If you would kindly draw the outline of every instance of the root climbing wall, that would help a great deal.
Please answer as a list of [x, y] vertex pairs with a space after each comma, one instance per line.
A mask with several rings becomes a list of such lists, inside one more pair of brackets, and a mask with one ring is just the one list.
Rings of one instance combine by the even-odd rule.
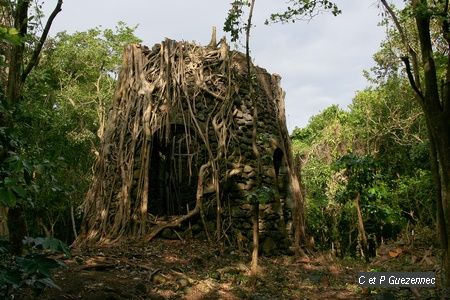
[[[85, 200], [83, 227], [78, 243], [113, 243], [125, 238], [149, 240], [165, 228], [183, 225], [189, 219], [202, 220], [210, 238], [222, 240], [237, 247], [245, 247], [246, 241], [251, 241], [251, 212], [256, 200], [260, 207], [260, 225], [262, 249], [268, 254], [274, 254], [281, 249], [286, 249], [293, 240], [299, 208], [299, 189], [293, 169], [284, 111], [284, 95], [279, 85], [280, 78], [252, 65], [252, 88], [247, 80], [245, 56], [239, 52], [231, 51], [224, 40], [216, 47], [202, 47], [197, 44], [167, 40], [150, 48], [140, 45], [131, 45], [126, 48], [123, 63], [95, 169], [95, 177]], [[260, 157], [254, 156], [256, 147]], [[254, 108], [258, 117], [254, 119]]]

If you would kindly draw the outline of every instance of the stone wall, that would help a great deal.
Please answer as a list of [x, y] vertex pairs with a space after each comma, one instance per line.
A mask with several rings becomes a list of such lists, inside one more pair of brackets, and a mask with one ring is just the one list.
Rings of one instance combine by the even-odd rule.
[[[256, 92], [260, 97], [255, 101], [251, 101], [248, 97], [243, 95], [233, 111], [234, 122], [235, 126], [231, 129], [240, 137], [238, 143], [231, 148], [236, 150], [228, 158], [229, 166], [227, 174], [232, 182], [231, 187], [231, 215], [235, 225], [235, 229], [244, 235], [251, 242], [251, 234], [252, 196], [262, 199], [264, 203], [260, 205], [260, 240], [264, 254], [275, 254], [280, 251], [286, 250], [290, 243], [292, 216], [289, 205], [289, 194], [287, 181], [286, 166], [284, 154], [280, 148], [282, 143], [278, 119], [277, 103], [273, 99], [272, 95], [267, 95], [267, 91], [260, 86]], [[256, 186], [256, 178], [257, 162], [252, 149], [252, 133], [254, 124], [252, 103], [257, 104], [258, 114], [256, 141], [262, 163], [261, 178], [262, 186]], [[257, 68], [261, 76], [266, 76], [265, 80], [272, 82], [275, 78], [267, 73], [264, 69]]]
[[[220, 174], [221, 206], [223, 207], [223, 219], [231, 242], [238, 244], [237, 239], [240, 238], [250, 246], [252, 238], [252, 223], [251, 218], [254, 199], [260, 199], [260, 239], [263, 252], [270, 255], [286, 250], [290, 244], [292, 217], [290, 206], [286, 162], [281, 131], [280, 116], [278, 98], [274, 90], [278, 88], [279, 80], [277, 76], [268, 74], [263, 68], [255, 67], [258, 85], [255, 84], [254, 99], [250, 98], [248, 89], [243, 85], [234, 93], [229, 112], [233, 119], [226, 130], [229, 137]], [[203, 95], [202, 100], [192, 99], [191, 107], [184, 101], [178, 107], [170, 107], [170, 123], [154, 130], [151, 143], [152, 155], [150, 164], [149, 213], [160, 216], [184, 214], [195, 206], [195, 192], [197, 184], [198, 168], [207, 161], [206, 149], [188, 113], [188, 109], [192, 109], [201, 128], [211, 123], [211, 117], [215, 111], [215, 101], [220, 101], [212, 97], [208, 98]], [[242, 54], [236, 53], [233, 58], [235, 81], [246, 82], [245, 68], [242, 67], [244, 59]], [[261, 163], [261, 184], [257, 185], [258, 160], [255, 156], [252, 146], [253, 130], [256, 125], [256, 141]], [[211, 150], [215, 154], [219, 151], [216, 132], [209, 126], [208, 139]], [[131, 195], [136, 195], [139, 176], [142, 176], [140, 160], [136, 160], [134, 168], [135, 180]], [[207, 179], [204, 190], [205, 197], [204, 202], [209, 201], [210, 207], [215, 208], [214, 199], [210, 185]], [[214, 208], [207, 211], [207, 216], [214, 224], [215, 214]], [[136, 156], [140, 157], [142, 143], [138, 142]], [[256, 103], [258, 120], [254, 120], [254, 110], [253, 103]]]

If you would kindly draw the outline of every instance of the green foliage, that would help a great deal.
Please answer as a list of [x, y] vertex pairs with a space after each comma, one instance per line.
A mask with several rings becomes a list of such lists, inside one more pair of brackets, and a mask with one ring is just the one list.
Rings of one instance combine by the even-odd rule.
[[261, 186], [254, 189], [246, 195], [247, 201], [251, 203], [258, 203], [263, 205], [269, 202], [273, 199], [274, 199], [275, 194], [274, 189], [266, 186]]
[[330, 125], [330, 123], [337, 121], [341, 123], [347, 122], [348, 113], [340, 109], [338, 105], [332, 105], [318, 114], [312, 117], [311, 118], [307, 127], [303, 128], [296, 127], [290, 137], [295, 140], [300, 140], [307, 144], [311, 144], [312, 143], [320, 138], [320, 134], [323, 134], [324, 129]]
[[242, 17], [244, 13], [243, 6], [249, 6], [250, 2], [247, 0], [236, 0], [231, 3], [231, 7], [229, 11], [223, 27], [224, 32], [229, 32], [231, 36], [231, 41], [236, 43], [239, 39], [240, 35], [245, 28], [246, 24], [242, 22]]
[[358, 234], [354, 201], [356, 194], [360, 194], [360, 203], [367, 234], [386, 239], [395, 237], [407, 223], [430, 225], [435, 222], [433, 213], [434, 201], [432, 184], [429, 167], [428, 145], [426, 127], [423, 116], [406, 79], [393, 72], [390, 76], [376, 82], [376, 86], [358, 92], [347, 112], [334, 105], [310, 119], [308, 126], [304, 128], [296, 128], [291, 135], [294, 152], [299, 153], [304, 157], [302, 167], [302, 178], [306, 191], [306, 205], [307, 231], [312, 235], [320, 248], [329, 249], [332, 243], [342, 254], [355, 252]]
[[[284, 12], [271, 14], [270, 19], [265, 21], [266, 26], [271, 22], [279, 22], [286, 23], [291, 22], [295, 23], [295, 21], [304, 19], [309, 20], [320, 13], [325, 12], [330, 12], [335, 16], [339, 15], [341, 11], [336, 4], [328, 0], [291, 0], [287, 2], [293, 6], [288, 6]], [[229, 10], [225, 20], [223, 30], [230, 33], [232, 42], [237, 42], [241, 34], [247, 26], [247, 23], [242, 20], [245, 13], [244, 8], [245, 6], [250, 7], [252, 2], [248, 0], [235, 0], [231, 3], [231, 7]]]
[[[320, 13], [323, 12], [329, 11], [335, 16], [341, 14], [341, 11], [336, 4], [331, 1], [325, 0], [291, 0], [287, 2], [291, 5], [287, 7], [286, 11], [279, 13], [275, 13], [270, 16], [270, 22], [279, 22], [286, 23], [290, 22], [294, 23], [298, 20], [309, 20]], [[269, 24], [269, 20], [265, 20], [265, 25]]]
[[[79, 206], [91, 181], [91, 168], [94, 160], [98, 142], [105, 124], [107, 111], [111, 102], [117, 76], [122, 60], [122, 53], [126, 44], [141, 42], [134, 34], [135, 27], [129, 27], [120, 22], [115, 29], [101, 30], [97, 28], [72, 34], [60, 33], [54, 38], [48, 40], [41, 54], [40, 65], [30, 75], [24, 88], [23, 97], [14, 115], [16, 125], [11, 131], [17, 142], [17, 155], [31, 166], [31, 185], [24, 181], [21, 174], [28, 171], [23, 166], [15, 172], [12, 166], [4, 166], [4, 173], [7, 177], [16, 172], [14, 186], [27, 186], [26, 196], [30, 203], [27, 207], [27, 222], [37, 226], [29, 226], [32, 234], [37, 235], [43, 234], [42, 228], [47, 228], [46, 234], [55, 234], [66, 241], [73, 238], [67, 229], [71, 228], [70, 219], [70, 208]], [[17, 191], [5, 188], [4, 182], [0, 182], [0, 192], [2, 187], [5, 191], [12, 190], [17, 197]], [[2, 197], [10, 201], [10, 193], [2, 192], [9, 197]], [[76, 210], [75, 218], [81, 212]]]
[[61, 240], [54, 238], [45, 238], [39, 237], [33, 238], [29, 237], [25, 239], [24, 243], [33, 249], [33, 250], [37, 250], [46, 251], [51, 254], [59, 253], [63, 253], [66, 257], [70, 257], [71, 256], [69, 247], [63, 242]]
[[403, 218], [401, 208], [399, 202], [393, 200], [393, 192], [396, 188], [395, 185], [391, 187], [387, 181], [383, 180], [383, 178], [378, 178], [364, 191], [362, 199], [362, 211], [366, 226], [366, 231], [369, 235], [372, 234], [376, 236], [383, 237], [384, 239], [391, 238], [395, 238], [400, 232], [406, 223], [406, 219]]
[[[48, 280], [51, 276], [50, 270], [62, 266], [54, 260], [49, 258], [42, 254], [31, 254], [24, 257], [17, 257], [15, 261], [16, 261], [18, 268], [23, 271], [24, 275], [27, 277], [31, 277], [40, 284], [42, 279], [46, 280], [46, 282], [50, 282]], [[39, 287], [39, 284], [36, 286]], [[33, 285], [35, 284], [33, 281]]]
[[57, 239], [37, 238], [28, 238], [25, 242], [27, 246], [27, 254], [23, 256], [12, 256], [9, 252], [9, 244], [5, 241], [0, 241], [0, 295], [5, 298], [14, 298], [18, 296], [26, 296], [28, 287], [33, 291], [34, 296], [38, 296], [46, 288], [59, 288], [54, 282], [51, 274], [53, 270], [65, 266], [65, 264], [47, 256], [51, 254], [62, 252], [70, 257], [70, 252], [68, 248], [64, 243]]
[[2, 25], [0, 25], [0, 42], [8, 43], [13, 45], [17, 45], [21, 43], [23, 39], [16, 28], [9, 28]]
[[[30, 184], [32, 180], [32, 173], [33, 169], [30, 165], [29, 162], [14, 152], [10, 151], [4, 161], [4, 164], [0, 165], [0, 204], [9, 207], [15, 207], [17, 203], [26, 204], [31, 202], [31, 195], [34, 187]], [[10, 143], [17, 144], [12, 135], [2, 132], [0, 135], [4, 134], [5, 136], [10, 138]]]
[[435, 217], [436, 205], [433, 182], [433, 179], [430, 171], [425, 169], [417, 169], [412, 175], [403, 175], [395, 180], [395, 184], [396, 188], [393, 192], [392, 197], [392, 201], [398, 204], [404, 214], [409, 214], [413, 222], [422, 225], [429, 226], [433, 226], [436, 221]]
[[332, 105], [310, 119], [308, 126], [304, 128], [295, 128], [291, 136], [293, 143], [293, 149], [294, 153], [308, 156], [308, 161], [314, 160], [330, 162], [344, 153], [351, 148], [352, 132], [348, 130], [348, 113], [340, 108], [336, 105]]
[[375, 161], [371, 156], [368, 155], [360, 157], [351, 153], [343, 156], [334, 162], [333, 167], [336, 171], [343, 169], [346, 171], [347, 182], [345, 191], [342, 196], [343, 200], [352, 199], [356, 193], [360, 193], [364, 190], [370, 187], [374, 181], [376, 177], [376, 169], [377, 165]]
[[368, 155], [364, 156], [359, 156], [352, 154], [346, 154], [334, 163], [334, 167], [338, 170], [344, 169], [347, 178], [345, 186], [337, 196], [337, 200], [345, 204], [354, 199], [357, 192], [360, 196], [361, 206], [365, 228], [367, 234], [385, 238], [393, 238], [399, 233], [404, 221], [401, 218], [399, 204], [391, 201], [391, 191], [389, 186], [379, 171], [379, 164], [374, 158]]

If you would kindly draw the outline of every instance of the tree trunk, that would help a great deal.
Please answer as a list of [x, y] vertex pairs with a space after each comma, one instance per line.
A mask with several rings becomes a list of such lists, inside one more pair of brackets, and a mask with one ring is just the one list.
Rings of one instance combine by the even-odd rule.
[[22, 242], [26, 234], [26, 226], [24, 214], [22, 206], [17, 206], [13, 208], [9, 208], [8, 213], [8, 218], [7, 222], [9, 230], [9, 240], [11, 244], [12, 248], [12, 252], [17, 255], [21, 255], [23, 247]]
[[[252, 75], [249, 44], [250, 38], [250, 31], [252, 24], [252, 19], [255, 2], [255, 0], [251, 0], [248, 21], [246, 27], [246, 53], [247, 73], [247, 77], [253, 109], [253, 120], [252, 143], [252, 149], [257, 161], [257, 171], [256, 176], [257, 180], [257, 187], [261, 186], [261, 160], [259, 151], [257, 145], [256, 136], [257, 132], [258, 116], [258, 110], [253, 88]], [[257, 275], [258, 271], [259, 243], [259, 206], [258, 199], [254, 199], [252, 219], [253, 227], [253, 245], [251, 265], [251, 271], [252, 275]]]
[[[25, 44], [22, 42], [11, 46], [9, 58], [8, 81], [6, 95], [6, 107], [10, 109], [13, 108], [19, 99], [21, 93], [22, 87], [23, 56], [24, 54]], [[25, 37], [27, 33], [28, 19], [28, 12], [29, 0], [20, 0], [17, 4], [16, 9], [14, 13], [14, 26], [18, 31], [21, 37]]]
[[355, 202], [355, 206], [357, 214], [358, 224], [358, 230], [362, 243], [362, 253], [365, 259], [367, 260], [369, 259], [368, 250], [368, 243], [364, 225], [361, 209], [360, 204], [360, 193], [358, 192], [356, 196]]
[[[11, 47], [9, 58], [8, 81], [6, 95], [6, 108], [13, 112], [20, 98], [23, 84], [22, 80], [23, 60], [25, 45], [24, 43], [20, 43]], [[19, 255], [22, 251], [22, 241], [26, 234], [26, 227], [23, 208], [23, 203], [17, 202], [16, 207], [8, 209], [7, 222], [9, 230], [9, 240], [12, 245], [13, 253]], [[14, 13], [14, 26], [19, 32], [21, 37], [25, 37], [27, 33], [29, 0], [22, 0], [17, 3], [16, 11]], [[13, 128], [13, 116], [9, 115], [4, 121], [7, 128]], [[14, 149], [10, 143], [7, 143], [8, 151], [14, 152]]]
[[[430, 143], [432, 148], [436, 147], [436, 151], [437, 157], [435, 158], [438, 163], [434, 162], [438, 167], [438, 174], [434, 176], [437, 182], [436, 186], [439, 185], [439, 190], [440, 194], [437, 198], [437, 209], [438, 223], [441, 245], [443, 251], [442, 264], [443, 262], [444, 279], [445, 281], [442, 285], [445, 289], [448, 296], [450, 296], [450, 245], [449, 241], [450, 225], [450, 163], [450, 131], [447, 124], [440, 124], [439, 128], [443, 128], [442, 131], [435, 132], [435, 127], [431, 130], [433, 131], [430, 135]], [[433, 136], [437, 134], [440, 136], [439, 141], [435, 141]], [[450, 117], [449, 117], [445, 123], [449, 123]]]
[[[448, 237], [450, 230], [450, 150], [450, 110], [449, 112], [450, 101], [448, 93], [444, 93], [441, 100], [438, 86], [437, 71], [433, 55], [433, 50], [430, 33], [430, 14], [423, 12], [423, 5], [428, 8], [427, 1], [421, 0], [413, 0], [412, 3], [415, 10], [415, 17], [419, 38], [422, 57], [422, 65], [424, 72], [425, 91], [423, 95], [423, 100], [422, 105], [427, 122], [432, 155], [435, 149], [436, 157], [432, 157], [435, 161], [431, 163], [436, 164], [437, 160], [438, 172], [433, 172], [435, 179], [436, 185], [440, 185], [440, 194], [437, 198], [441, 198], [437, 205], [440, 232], [443, 251], [443, 259], [444, 281], [442, 285], [446, 294], [450, 293], [450, 251]], [[447, 74], [447, 85], [450, 78], [450, 74]]]
[[7, 223], [8, 208], [0, 205], [0, 236], [8, 236], [9, 234]]
[[300, 193], [302, 196], [300, 201], [299, 202], [298, 215], [299, 213], [299, 227], [298, 231], [300, 232], [303, 237], [304, 242], [305, 241], [307, 240], [306, 233], [305, 207], [305, 205], [304, 200], [306, 196], [306, 195], [302, 180], [302, 174], [301, 176], [302, 168], [302, 162], [300, 157], [297, 153], [294, 158], [294, 171], [298, 179], [299, 189], [300, 187]]
[[[57, 14], [61, 11], [62, 0], [59, 0], [48, 20], [41, 36], [35, 48], [32, 53], [30, 60], [24, 69], [24, 62], [25, 42], [23, 41], [10, 47], [8, 73], [8, 79], [6, 91], [5, 107], [14, 114], [22, 93], [23, 85], [28, 75], [38, 62], [38, 57], [45, 41], [52, 23]], [[8, 218], [9, 236], [10, 242], [12, 243], [15, 254], [20, 254], [22, 250], [22, 241], [26, 233], [26, 227], [24, 213], [24, 202], [19, 200], [15, 207], [9, 209], [7, 217]], [[24, 38], [27, 34], [28, 22], [28, 10], [31, 0], [18, 0], [13, 14], [14, 22], [14, 27], [18, 30], [20, 37]], [[14, 122], [13, 115], [7, 114], [6, 118], [0, 122], [0, 126], [6, 127], [10, 129], [14, 127]], [[14, 147], [8, 142], [5, 147], [6, 153], [15, 151]], [[1, 157], [0, 164], [3, 164], [7, 157]]]

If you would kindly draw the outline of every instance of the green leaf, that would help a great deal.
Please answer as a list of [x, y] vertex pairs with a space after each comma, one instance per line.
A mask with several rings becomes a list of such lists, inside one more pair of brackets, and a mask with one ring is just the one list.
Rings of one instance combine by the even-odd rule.
[[27, 238], [26, 243], [30, 244], [34, 244], [35, 247], [42, 247], [42, 249], [49, 250], [54, 253], [58, 253], [61, 252], [65, 254], [66, 256], [70, 257], [70, 250], [68, 246], [65, 243], [58, 239], [54, 238], [46, 238], [39, 237], [35, 238]]
[[10, 44], [16, 45], [21, 43], [22, 42], [22, 38], [21, 38], [19, 33], [17, 29], [15, 28], [8, 28], [1, 26], [0, 27], [0, 41], [3, 41]]
[[54, 288], [60, 290], [62, 289], [50, 278], [39, 278], [41, 279], [37, 279], [36, 282], [40, 283], [47, 287], [52, 288]]
[[31, 173], [32, 169], [28, 162], [25, 160], [23, 160], [22, 163], [22, 165], [24, 169], [25, 170], [29, 173]]
[[21, 275], [19, 271], [15, 270], [9, 270], [5, 269], [1, 271], [0, 272], [0, 283], [11, 285], [15, 288], [19, 287], [21, 285], [22, 281]]
[[55, 260], [48, 258], [41, 254], [34, 253], [25, 257], [17, 257], [16, 262], [20, 268], [22, 268], [24, 272], [29, 275], [36, 274], [40, 274], [51, 279], [51, 275], [50, 271], [61, 266], [61, 264]]
[[1, 203], [7, 207], [13, 208], [14, 207], [15, 207], [17, 201], [16, 197], [12, 191], [13, 190], [2, 188], [0, 188], [0, 203]]
[[24, 257], [16, 257], [16, 262], [19, 268], [25, 272], [27, 274], [32, 274], [36, 273], [38, 269], [38, 265], [35, 260], [26, 258]]
[[13, 35], [18, 35], [19, 33], [19, 31], [15, 28], [9, 28], [7, 32], [8, 34]]
[[8, 250], [9, 243], [6, 245], [2, 245], [0, 242], [0, 254], [4, 254], [10, 252], [9, 248]]
[[25, 199], [27, 194], [26, 190], [21, 186], [13, 186], [12, 189], [16, 194], [18, 196], [23, 199]]
[[7, 188], [8, 187], [15, 185], [15, 181], [9, 177], [6, 177], [4, 180], [4, 184]]

